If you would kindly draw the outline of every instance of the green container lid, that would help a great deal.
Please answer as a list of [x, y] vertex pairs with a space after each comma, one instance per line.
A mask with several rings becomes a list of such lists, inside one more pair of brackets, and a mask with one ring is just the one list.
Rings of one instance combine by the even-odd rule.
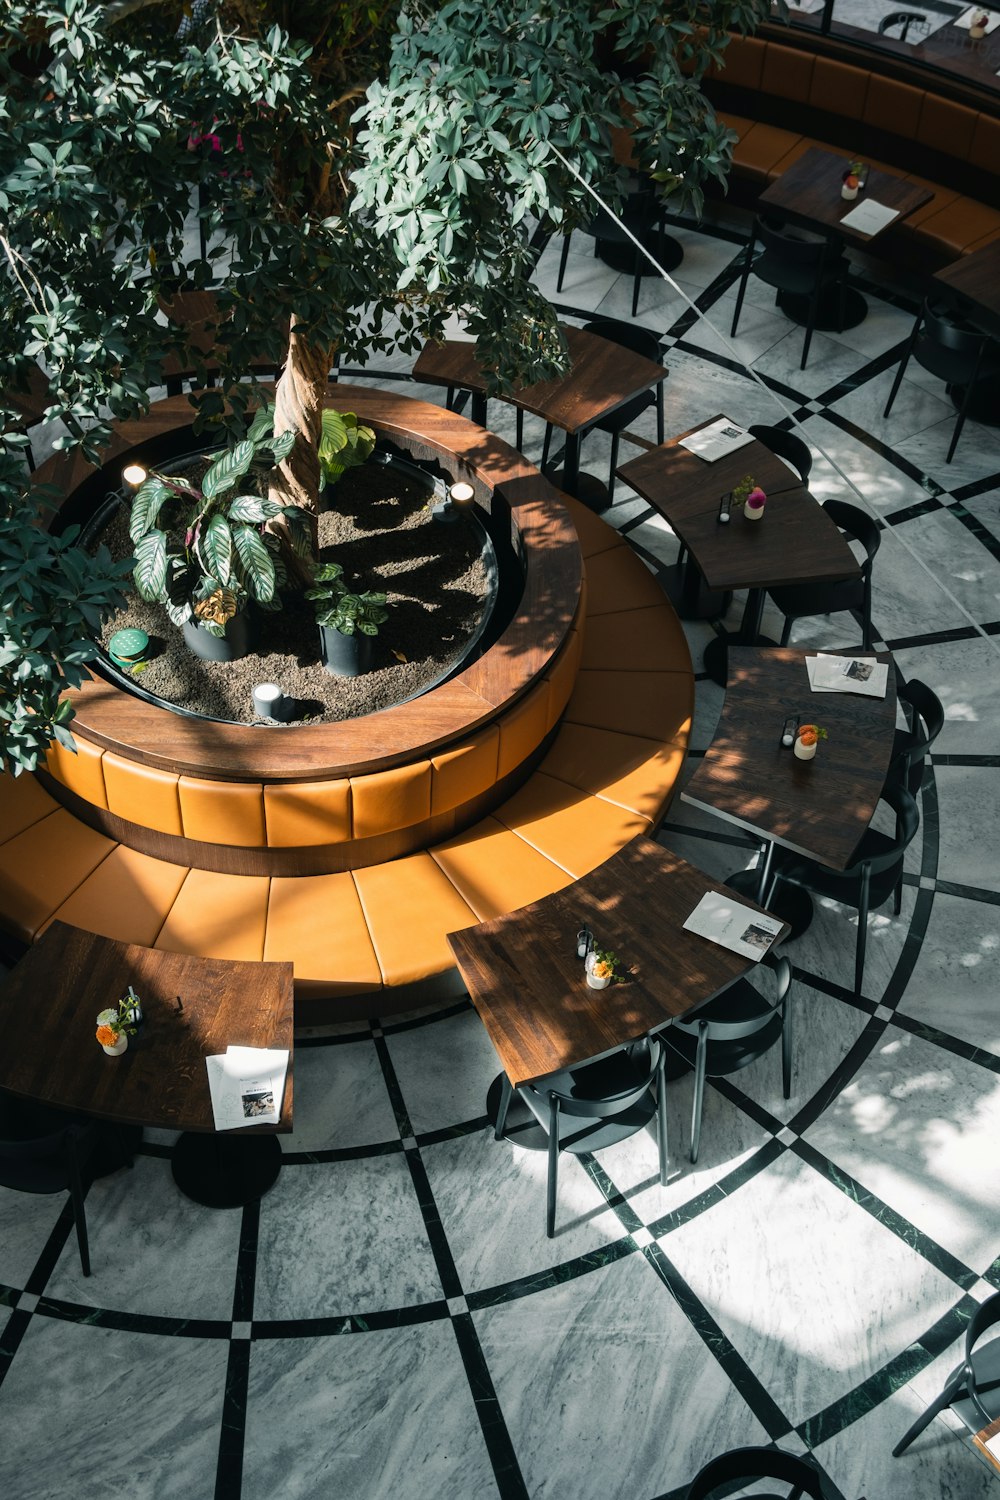
[[146, 632], [135, 628], [128, 628], [116, 632], [111, 638], [108, 644], [109, 653], [116, 662], [125, 664], [141, 659], [149, 644], [149, 638]]

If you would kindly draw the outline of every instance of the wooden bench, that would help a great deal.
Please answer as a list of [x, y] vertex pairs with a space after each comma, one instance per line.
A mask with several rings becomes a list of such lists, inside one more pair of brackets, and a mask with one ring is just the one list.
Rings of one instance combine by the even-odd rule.
[[[555, 730], [535, 771], [506, 801], [464, 831], [410, 854], [353, 869], [289, 876], [213, 869], [131, 847], [94, 827], [52, 797], [36, 776], [0, 777], [0, 924], [14, 939], [30, 944], [55, 918], [111, 938], [169, 951], [232, 959], [292, 960], [299, 1025], [397, 1011], [462, 990], [445, 934], [532, 902], [592, 870], [636, 836], [653, 831], [667, 809], [686, 753], [693, 707], [693, 675], [684, 633], [653, 577], [616, 531], [573, 500], [566, 500], [580, 539], [587, 580], [577, 670]], [[285, 822], [268, 809], [268, 789], [213, 783], [180, 792], [180, 778], [164, 771], [147, 785], [146, 820], [159, 808], [181, 818], [181, 834], [226, 834], [236, 850], [269, 833], [279, 847]], [[78, 762], [56, 751], [49, 772], [73, 781], [73, 796], [99, 804], [122, 771], [115, 752], [91, 745]]]
[[882, 75], [877, 68], [822, 54], [823, 38], [801, 37], [795, 46], [767, 38], [733, 36], [724, 54], [724, 66], [709, 71], [704, 87], [719, 116], [737, 134], [729, 196], [749, 204], [811, 146], [828, 146], [902, 173], [933, 191], [932, 201], [878, 238], [877, 253], [913, 264], [917, 270], [933, 269], [1000, 237], [1000, 117], [991, 112], [949, 99], [934, 90]]

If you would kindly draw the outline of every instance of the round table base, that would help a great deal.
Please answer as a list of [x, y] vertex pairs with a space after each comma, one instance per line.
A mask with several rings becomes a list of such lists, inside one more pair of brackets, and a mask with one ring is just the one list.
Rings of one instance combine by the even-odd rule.
[[[813, 917], [813, 905], [810, 893], [803, 888], [780, 881], [767, 907], [768, 912], [789, 924], [791, 930], [784, 941], [789, 941], [799, 937], [808, 929]], [[726, 887], [757, 903], [759, 879], [757, 869], [738, 871], [724, 882]]]
[[[586, 1154], [615, 1144], [633, 1134], [655, 1117], [656, 1105], [651, 1090], [646, 1100], [603, 1122], [594, 1122], [594, 1128], [586, 1129], [587, 1122], [581, 1118], [573, 1121], [574, 1129], [585, 1130], [585, 1139], [577, 1142], [567, 1141], [561, 1149], [572, 1154]], [[516, 1090], [510, 1100], [502, 1138], [526, 1149], [543, 1152], [548, 1150], [548, 1135]], [[502, 1095], [504, 1074], [496, 1075], [488, 1090], [486, 1113], [491, 1124], [495, 1129]]]
[[181, 1191], [194, 1201], [208, 1207], [237, 1208], [259, 1199], [275, 1184], [281, 1168], [282, 1154], [279, 1141], [274, 1134], [239, 1136], [183, 1132], [174, 1146], [171, 1165], [174, 1179]]
[[609, 488], [596, 476], [588, 472], [580, 471], [573, 489], [569, 489], [564, 482], [565, 478], [565, 471], [560, 469], [553, 471], [546, 470], [545, 475], [554, 485], [577, 499], [589, 509], [596, 513], [606, 511], [609, 505]]
[[[844, 299], [844, 321], [840, 324], [840, 300], [838, 292], [834, 290], [820, 296], [814, 328], [819, 331], [844, 331], [860, 325], [866, 319], [868, 308], [867, 303], [862, 294], [852, 287], [847, 287]], [[777, 305], [788, 318], [803, 327], [807, 325], [810, 299], [806, 296], [780, 292], [777, 298]]]
[[756, 647], [774, 647], [777, 643], [766, 637], [758, 636], [752, 641], [745, 640], [738, 632], [722, 632], [706, 644], [703, 656], [703, 669], [710, 679], [725, 688], [728, 682], [728, 646], [752, 645]]
[[[663, 270], [669, 273], [678, 268], [684, 257], [684, 250], [679, 242], [665, 233], [661, 237], [654, 229], [637, 232], [637, 237]], [[635, 249], [631, 242], [625, 242], [597, 239], [597, 257], [612, 269], [630, 275], [634, 274]], [[639, 256], [638, 274], [644, 277], [658, 274], [655, 266], [644, 256]]]

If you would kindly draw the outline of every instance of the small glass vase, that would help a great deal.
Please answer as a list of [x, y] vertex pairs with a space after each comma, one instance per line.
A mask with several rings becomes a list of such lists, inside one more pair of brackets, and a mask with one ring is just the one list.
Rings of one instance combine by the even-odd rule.
[[848, 201], [852, 201], [857, 198], [859, 190], [857, 186], [853, 187], [843, 184], [841, 191], [841, 198]]
[[128, 1036], [125, 1032], [121, 1032], [118, 1036], [117, 1041], [113, 1044], [101, 1044], [104, 1052], [111, 1056], [119, 1056], [128, 1048]]
[[814, 741], [810, 743], [803, 742], [801, 736], [797, 736], [794, 743], [793, 750], [796, 757], [803, 760], [810, 760], [815, 757], [817, 749], [818, 741]]
[[608, 986], [611, 981], [611, 975], [597, 975], [594, 971], [594, 967], [597, 961], [592, 953], [587, 959], [585, 967], [586, 981], [589, 987], [596, 990], [600, 990]]

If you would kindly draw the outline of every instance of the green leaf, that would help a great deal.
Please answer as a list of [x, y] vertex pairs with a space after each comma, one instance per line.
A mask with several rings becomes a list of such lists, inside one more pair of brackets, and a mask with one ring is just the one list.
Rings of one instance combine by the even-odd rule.
[[158, 479], [153, 478], [146, 481], [137, 492], [133, 500], [129, 524], [130, 538], [135, 545], [148, 530], [155, 527], [163, 502], [172, 495], [172, 491]]
[[167, 573], [167, 540], [164, 532], [153, 529], [140, 538], [135, 547], [135, 565], [133, 574], [137, 590], [144, 599], [151, 601], [161, 599], [165, 589]]
[[283, 513], [284, 508], [278, 503], [256, 495], [243, 495], [235, 498], [225, 509], [230, 521], [259, 525], [276, 516]]
[[255, 453], [255, 443], [245, 438], [225, 453], [213, 464], [204, 477], [201, 487], [205, 498], [210, 499], [232, 487], [236, 482], [248, 469]]
[[266, 602], [274, 596], [276, 578], [273, 560], [259, 533], [251, 527], [241, 525], [234, 528], [232, 535], [239, 563], [238, 572], [242, 575], [240, 580], [249, 593], [262, 602]]
[[231, 564], [233, 539], [228, 522], [223, 516], [215, 514], [200, 538], [199, 547], [211, 573], [216, 577], [223, 586], [228, 586], [231, 578]]

